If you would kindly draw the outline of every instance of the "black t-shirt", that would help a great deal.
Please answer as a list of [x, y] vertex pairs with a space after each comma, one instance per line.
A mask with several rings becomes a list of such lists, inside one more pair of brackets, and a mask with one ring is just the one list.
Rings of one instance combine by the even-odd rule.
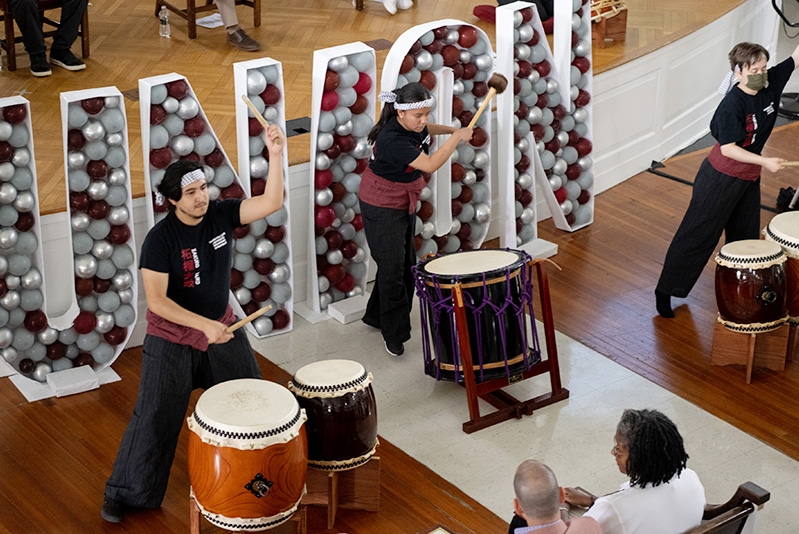
[[409, 166], [422, 152], [429, 154], [430, 137], [427, 127], [420, 133], [407, 130], [400, 125], [395, 116], [380, 130], [375, 143], [369, 167], [376, 175], [388, 180], [396, 182], [409, 183], [419, 178], [422, 172]]
[[205, 317], [216, 320], [223, 315], [228, 304], [230, 285], [233, 229], [240, 225], [240, 209], [241, 199], [229, 199], [220, 201], [211, 201], [205, 216], [197, 226], [189, 226], [182, 223], [172, 211], [149, 231], [142, 246], [139, 268], [169, 274], [167, 296], [182, 307]]
[[734, 143], [752, 153], [760, 154], [775, 125], [781, 94], [795, 67], [792, 57], [787, 59], [768, 70], [768, 85], [753, 95], [747, 94], [736, 85], [722, 100], [715, 112], [710, 125], [711, 134], [722, 146], [730, 143]]

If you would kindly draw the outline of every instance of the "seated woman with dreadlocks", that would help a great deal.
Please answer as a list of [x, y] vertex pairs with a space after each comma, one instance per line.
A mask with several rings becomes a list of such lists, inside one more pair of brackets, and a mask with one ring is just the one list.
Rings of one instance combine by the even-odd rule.
[[680, 534], [700, 524], [706, 503], [704, 489], [695, 472], [685, 466], [688, 456], [684, 448], [682, 438], [673, 422], [663, 414], [654, 410], [628, 410], [624, 411], [615, 433], [614, 446], [611, 451], [621, 473], [631, 478], [617, 491], [600, 497], [596, 497], [571, 488], [566, 488], [566, 502], [574, 506], [589, 507], [585, 515], [598, 520], [604, 534]]

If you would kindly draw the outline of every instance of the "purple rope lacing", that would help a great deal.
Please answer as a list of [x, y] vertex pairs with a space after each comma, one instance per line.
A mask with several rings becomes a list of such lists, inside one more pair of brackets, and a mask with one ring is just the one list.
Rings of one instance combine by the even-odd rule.
[[[484, 334], [481, 328], [483, 313], [490, 313], [497, 317], [501, 348], [506, 375], [510, 377], [511, 371], [508, 359], [516, 355], [509, 355], [505, 325], [501, 319], [509, 308], [514, 312], [521, 337], [523, 364], [523, 369], [527, 371], [540, 356], [540, 347], [533, 313], [533, 284], [528, 274], [528, 269], [521, 268], [519, 273], [520, 293], [520, 302], [514, 302], [513, 287], [510, 278], [511, 273], [520, 267], [512, 269], [509, 265], [504, 270], [506, 280], [505, 287], [505, 301], [500, 304], [493, 303], [488, 294], [487, 273], [482, 273], [482, 299], [478, 304], [471, 293], [463, 292], [464, 300], [467, 316], [471, 314], [477, 327], [475, 334], [477, 347], [472, 347], [474, 357], [476, 351], [480, 380], [485, 380], [483, 341]], [[441, 288], [441, 282], [436, 279], [429, 280], [429, 275], [419, 267], [420, 264], [412, 267], [417, 294], [420, 300], [420, 311], [422, 338], [422, 344], [426, 373], [434, 366], [436, 380], [441, 380], [440, 358], [436, 361], [429, 337], [433, 332], [440, 332], [443, 327], [441, 319], [447, 317], [450, 334], [450, 352], [453, 356], [455, 381], [460, 381], [461, 358], [454, 314], [454, 305], [451, 288]], [[529, 350], [524, 307], [529, 306], [533, 349]], [[444, 348], [441, 336], [434, 336], [435, 354], [441, 354]], [[524, 266], [531, 259], [529, 255], [523, 253]], [[462, 277], [455, 277], [456, 282], [460, 283]]]

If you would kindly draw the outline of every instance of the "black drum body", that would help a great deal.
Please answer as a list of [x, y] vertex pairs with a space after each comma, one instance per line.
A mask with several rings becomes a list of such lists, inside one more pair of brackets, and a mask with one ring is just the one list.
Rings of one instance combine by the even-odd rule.
[[[538, 348], [529, 346], [526, 326], [528, 319], [525, 313], [532, 301], [532, 285], [528, 279], [526, 266], [529, 256], [519, 251], [482, 250], [456, 253], [424, 260], [415, 267], [416, 286], [422, 308], [423, 346], [425, 353], [425, 373], [438, 379], [463, 382], [463, 374], [459, 342], [451, 288], [460, 283], [463, 296], [470, 347], [477, 382], [517, 375], [531, 366], [531, 352], [535, 352], [534, 360], [540, 355]], [[467, 271], [486, 267], [490, 269], [477, 273]]]

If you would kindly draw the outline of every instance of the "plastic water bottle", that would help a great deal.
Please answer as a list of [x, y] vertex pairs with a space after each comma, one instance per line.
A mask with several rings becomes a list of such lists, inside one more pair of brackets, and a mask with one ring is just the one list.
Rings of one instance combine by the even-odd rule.
[[166, 6], [162, 6], [159, 12], [158, 18], [160, 22], [159, 27], [159, 34], [161, 37], [170, 38], [171, 30], [170, 32], [169, 18], [169, 14]]

